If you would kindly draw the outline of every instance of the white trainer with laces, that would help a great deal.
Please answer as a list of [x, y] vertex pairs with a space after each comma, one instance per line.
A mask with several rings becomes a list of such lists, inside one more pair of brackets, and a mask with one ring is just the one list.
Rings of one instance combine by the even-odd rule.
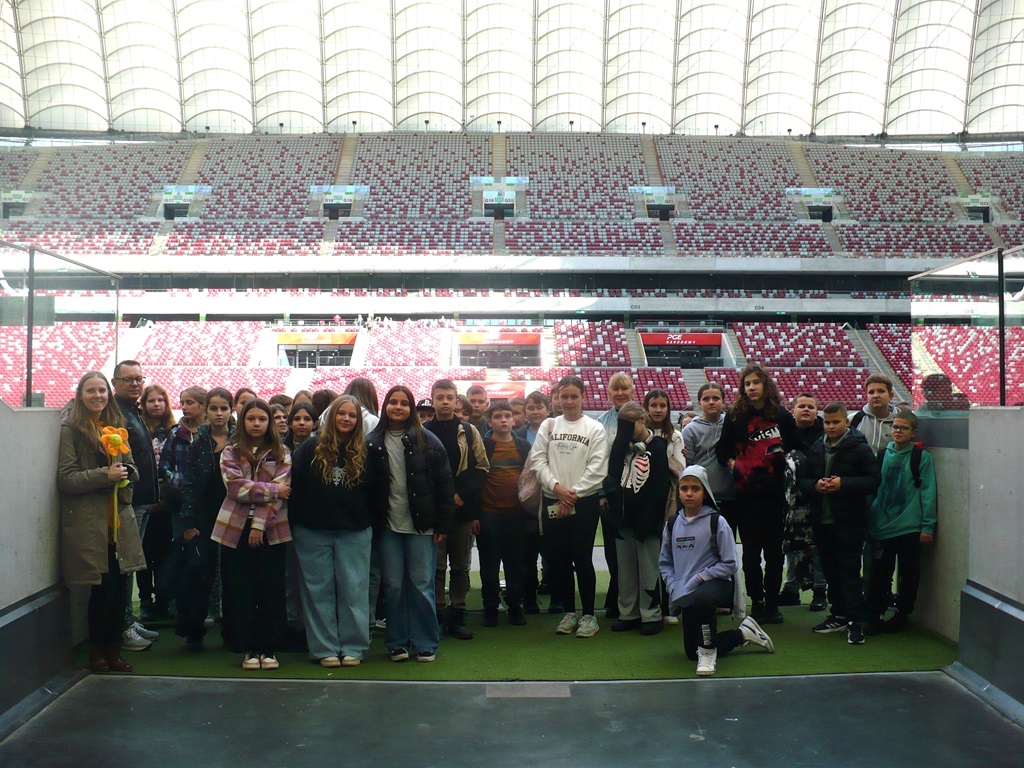
[[706, 677], [712, 676], [716, 673], [717, 655], [717, 648], [706, 648], [702, 646], [698, 646], [697, 651], [697, 665], [696, 672], [697, 676]]
[[132, 627], [139, 636], [146, 640], [153, 641], [159, 639], [159, 632], [145, 627], [137, 621], [132, 623]]
[[763, 647], [768, 653], [774, 653], [774, 645], [772, 639], [766, 634], [758, 623], [751, 616], [747, 616], [739, 625], [739, 629], [743, 636], [744, 645], [753, 644]]
[[147, 650], [151, 647], [152, 642], [141, 637], [132, 625], [128, 629], [123, 632], [121, 642], [121, 649], [128, 651], [143, 651]]
[[591, 615], [585, 615], [580, 619], [576, 633], [576, 638], [589, 638], [595, 636], [599, 630], [599, 626], [595, 616]]
[[565, 635], [572, 634], [575, 632], [579, 623], [579, 617], [577, 613], [566, 613], [561, 620], [556, 628], [556, 633]]

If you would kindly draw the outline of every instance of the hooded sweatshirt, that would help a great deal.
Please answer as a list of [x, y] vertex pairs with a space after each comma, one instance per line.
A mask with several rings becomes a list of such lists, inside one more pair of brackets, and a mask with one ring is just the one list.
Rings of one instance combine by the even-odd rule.
[[690, 466], [685, 469], [681, 477], [697, 477], [705, 488], [705, 504], [694, 518], [688, 518], [682, 509], [665, 528], [659, 560], [659, 567], [669, 595], [670, 602], [674, 603], [695, 591], [700, 584], [711, 579], [728, 579], [736, 574], [738, 567], [737, 554], [734, 535], [724, 517], [719, 517], [717, 528], [717, 550], [712, 540], [710, 516], [717, 511], [715, 497], [708, 487], [707, 474], [702, 466]]
[[712, 422], [702, 415], [698, 416], [683, 428], [682, 435], [688, 463], [703, 466], [706, 470], [710, 486], [716, 498], [723, 500], [731, 500], [735, 498], [735, 490], [730, 469], [717, 461], [715, 449], [720, 437], [725, 415], [721, 414], [717, 422]]
[[[892, 438], [892, 422], [899, 409], [895, 405], [890, 403], [888, 415], [880, 419], [872, 413], [869, 405], [865, 404], [860, 412], [851, 419], [851, 427], [862, 433], [866, 438], [873, 452], [877, 453], [887, 445]], [[855, 419], [857, 421], [856, 425], [852, 424]]]
[[902, 450], [897, 450], [895, 442], [890, 442], [885, 450], [881, 471], [882, 481], [868, 515], [868, 532], [874, 538], [883, 540], [912, 533], [923, 533], [934, 534], [937, 517], [936, 488], [934, 468], [930, 454], [926, 451], [922, 452], [920, 470], [921, 488], [915, 486], [910, 463], [913, 445], [909, 445]]

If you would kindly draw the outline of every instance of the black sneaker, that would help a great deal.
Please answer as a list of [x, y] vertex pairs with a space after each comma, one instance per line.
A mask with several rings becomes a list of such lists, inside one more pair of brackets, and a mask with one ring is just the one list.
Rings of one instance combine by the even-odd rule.
[[907, 614], [899, 611], [897, 611], [891, 618], [884, 622], [882, 629], [883, 633], [892, 634], [900, 632], [906, 627], [908, 620]]
[[409, 659], [409, 653], [407, 649], [403, 648], [390, 649], [389, 653], [390, 657], [393, 662], [403, 662]]
[[510, 625], [515, 626], [525, 626], [527, 623], [523, 611], [516, 608], [510, 608], [508, 615]]
[[784, 623], [784, 617], [777, 607], [771, 606], [766, 606], [763, 617], [759, 623], [764, 624], [780, 624]]
[[496, 627], [498, 622], [498, 613], [497, 609], [485, 609], [483, 615], [482, 626], [487, 627]]
[[856, 622], [848, 622], [848, 643], [852, 645], [861, 645], [865, 643], [864, 633], [862, 631], [860, 623]]
[[798, 590], [789, 588], [784, 588], [780, 593], [778, 599], [778, 606], [797, 606], [801, 604], [800, 595]]
[[765, 605], [764, 601], [754, 601], [752, 604], [750, 614], [758, 623], [763, 623], [765, 616]]
[[534, 602], [525, 602], [523, 608], [524, 612], [528, 614], [540, 614], [540, 608], [537, 602], [533, 601]]
[[828, 607], [827, 598], [825, 589], [814, 589], [813, 596], [810, 606], [810, 611], [815, 612], [820, 612], [826, 610]]
[[848, 626], [846, 619], [843, 617], [838, 617], [830, 614], [825, 620], [812, 628], [813, 632], [821, 634], [838, 632], [847, 630]]
[[430, 651], [424, 650], [418, 652], [415, 657], [417, 662], [424, 663], [429, 663], [435, 661], [436, 657], [436, 651]]
[[623, 632], [641, 628], [642, 624], [642, 619], [618, 619], [612, 624], [610, 628], [612, 632]]

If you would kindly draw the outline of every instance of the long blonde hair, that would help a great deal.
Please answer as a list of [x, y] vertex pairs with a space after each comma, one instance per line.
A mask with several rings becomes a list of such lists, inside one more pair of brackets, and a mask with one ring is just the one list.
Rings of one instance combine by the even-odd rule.
[[84, 436], [91, 446], [97, 450], [102, 450], [100, 440], [100, 433], [91, 416], [84, 406], [82, 400], [84, 387], [87, 381], [94, 378], [102, 380], [107, 387], [108, 401], [98, 419], [103, 426], [122, 427], [126, 426], [121, 410], [114, 398], [114, 394], [109, 382], [104, 374], [98, 371], [88, 371], [80, 378], [67, 422], [70, 427]]
[[[319, 473], [324, 483], [330, 485], [333, 481], [333, 471], [344, 448], [344, 487], [351, 488], [361, 482], [365, 470], [367, 453], [363, 430], [362, 407], [359, 400], [351, 395], [341, 395], [331, 402], [324, 422], [320, 428], [314, 453], [313, 466]], [[346, 403], [354, 404], [356, 414], [356, 424], [354, 429], [346, 438], [337, 431], [335, 420], [341, 406]]]

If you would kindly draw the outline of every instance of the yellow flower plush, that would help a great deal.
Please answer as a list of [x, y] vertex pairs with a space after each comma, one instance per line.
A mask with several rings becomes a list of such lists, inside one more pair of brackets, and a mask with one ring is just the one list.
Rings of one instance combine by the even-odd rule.
[[122, 454], [127, 454], [131, 451], [128, 442], [128, 433], [126, 429], [122, 428], [116, 428], [109, 426], [102, 427], [100, 440], [109, 456], [115, 458]]

